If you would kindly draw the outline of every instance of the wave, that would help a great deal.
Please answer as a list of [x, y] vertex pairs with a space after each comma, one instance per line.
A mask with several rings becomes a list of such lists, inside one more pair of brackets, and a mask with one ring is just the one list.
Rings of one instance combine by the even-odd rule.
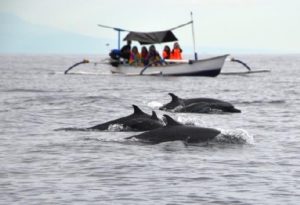
[[70, 127], [66, 128], [62, 128], [54, 129], [54, 131], [92, 131], [92, 130], [85, 128], [81, 128]]
[[284, 104], [287, 102], [284, 100], [256, 100], [252, 101], [242, 101], [237, 104], [244, 104], [248, 105], [255, 104]]
[[36, 89], [29, 89], [15, 88], [17, 89], [2, 90], [0, 91], [3, 92], [16, 92], [25, 93], [23, 92], [27, 93], [25, 92], [34, 93], [40, 93], [53, 92], [51, 91], [42, 90]]

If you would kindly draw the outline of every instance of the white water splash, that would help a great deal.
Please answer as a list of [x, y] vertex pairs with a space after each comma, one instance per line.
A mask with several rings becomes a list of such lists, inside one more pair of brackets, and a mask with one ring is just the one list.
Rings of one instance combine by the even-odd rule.
[[252, 144], [256, 143], [254, 141], [253, 135], [252, 137], [246, 130], [241, 129], [238, 129], [234, 130], [221, 130], [221, 134], [220, 134], [216, 137], [216, 141], [219, 142], [224, 143], [241, 144]]
[[180, 112], [184, 107], [185, 106], [179, 105], [178, 106], [171, 110], [171, 112]]
[[162, 106], [163, 106], [163, 104], [157, 101], [152, 101], [148, 103], [147, 106], [153, 109], [157, 109]]
[[110, 126], [109, 124], [108, 131], [116, 132], [117, 131], [122, 131], [126, 129], [122, 124], [111, 124]]
[[206, 123], [202, 120], [198, 118], [200, 117], [192, 116], [188, 116], [184, 115], [186, 116], [179, 116], [175, 119], [179, 122], [185, 125], [191, 125], [195, 126], [206, 127]]

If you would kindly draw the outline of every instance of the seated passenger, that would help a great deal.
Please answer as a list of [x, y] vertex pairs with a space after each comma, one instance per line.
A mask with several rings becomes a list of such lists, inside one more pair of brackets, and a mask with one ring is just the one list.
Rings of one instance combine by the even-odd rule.
[[125, 61], [129, 62], [130, 56], [131, 46], [131, 42], [132, 41], [128, 40], [126, 45], [125, 45], [121, 48], [121, 52], [120, 57], [124, 58], [125, 60]]
[[147, 65], [153, 65], [157, 66], [158, 64], [162, 65], [161, 59], [162, 60], [159, 54], [156, 50], [156, 49], [154, 45], [151, 45], [149, 49], [149, 52], [147, 58]]
[[144, 45], [141, 49], [141, 61], [143, 65], [147, 65], [148, 64], [147, 59], [148, 54], [148, 50]]
[[181, 56], [182, 50], [177, 42], [175, 42], [171, 53], [171, 59], [181, 60], [182, 58], [182, 54]]
[[139, 66], [141, 65], [141, 56], [139, 52], [138, 51], [137, 45], [136, 47], [135, 45], [132, 49], [130, 56], [129, 63], [130, 65]]
[[163, 53], [162, 52], [163, 59], [170, 59], [171, 55], [171, 51], [169, 46], [167, 44], [164, 48]]

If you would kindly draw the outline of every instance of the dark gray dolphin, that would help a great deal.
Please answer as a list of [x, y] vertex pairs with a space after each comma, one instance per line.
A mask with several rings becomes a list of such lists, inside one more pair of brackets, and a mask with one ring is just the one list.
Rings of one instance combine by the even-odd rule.
[[198, 98], [184, 99], [180, 98], [174, 94], [173, 93], [169, 93], [172, 99], [171, 102], [167, 103], [158, 109], [162, 110], [180, 112], [202, 113], [209, 113], [213, 111], [218, 111], [234, 113], [240, 113], [241, 111], [237, 109], [230, 103], [220, 100], [209, 98]]
[[89, 130], [108, 130], [111, 125], [122, 125], [124, 129], [124, 130], [121, 131], [145, 131], [162, 127], [164, 126], [164, 123], [159, 119], [154, 111], [152, 111], [152, 115], [149, 115], [143, 112], [138, 106], [134, 105], [133, 104], [134, 112], [134, 113], [128, 116], [117, 119], [100, 124], [86, 129]]
[[220, 131], [216, 130], [217, 129], [199, 127], [191, 126], [184, 125], [176, 121], [169, 116], [168, 115], [164, 115], [164, 116], [166, 120], [166, 126], [164, 127], [148, 131], [145, 132], [138, 135], [130, 136], [132, 137], [128, 137], [125, 139], [130, 139], [135, 138], [143, 142], [146, 142], [155, 144], [170, 141], [176, 141], [178, 140], [183, 141], [187, 143], [193, 143], [206, 142], [210, 140], [213, 140], [216, 136], [220, 134]]

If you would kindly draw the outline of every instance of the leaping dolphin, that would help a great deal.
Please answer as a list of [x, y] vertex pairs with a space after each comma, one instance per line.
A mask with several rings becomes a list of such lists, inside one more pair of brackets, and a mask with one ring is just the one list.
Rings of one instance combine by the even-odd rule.
[[240, 110], [235, 108], [232, 104], [224, 101], [210, 98], [198, 98], [184, 99], [180, 98], [174, 94], [173, 93], [169, 93], [172, 99], [171, 102], [168, 103], [159, 108], [161, 110], [171, 111], [178, 112], [202, 113], [209, 113], [216, 110], [218, 111], [234, 113], [238, 113], [242, 112]]
[[134, 105], [132, 105], [134, 109], [134, 113], [130, 115], [120, 118], [113, 120], [94, 126], [87, 128], [64, 128], [56, 129], [56, 131], [89, 131], [93, 130], [102, 131], [111, 131], [110, 126], [117, 125], [121, 125], [114, 131], [145, 131], [154, 129], [162, 127], [165, 125], [164, 122], [159, 119], [154, 111], [152, 111], [152, 115], [149, 115], [143, 112], [138, 106]]
[[164, 127], [148, 131], [145, 132], [138, 135], [130, 136], [132, 137], [128, 137], [125, 139], [130, 139], [135, 138], [143, 142], [149, 143], [156, 144], [169, 141], [179, 141], [177, 140], [183, 141], [186, 143], [195, 143], [206, 142], [212, 140], [218, 135], [222, 132], [215, 129], [184, 125], [176, 121], [168, 115], [164, 115], [164, 116], [166, 120], [166, 126]]
[[124, 129], [124, 130], [121, 131], [145, 131], [162, 127], [164, 126], [164, 123], [159, 119], [154, 111], [152, 111], [152, 115], [149, 115], [143, 112], [138, 106], [134, 105], [132, 105], [134, 110], [134, 113], [128, 116], [117, 119], [110, 121], [91, 127], [87, 128], [89, 130], [108, 130], [111, 125], [122, 125]]

